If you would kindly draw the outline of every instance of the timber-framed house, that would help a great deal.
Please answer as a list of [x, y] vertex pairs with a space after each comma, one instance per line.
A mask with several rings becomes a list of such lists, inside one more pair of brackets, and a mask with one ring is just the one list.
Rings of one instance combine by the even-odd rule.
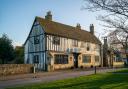
[[82, 68], [86, 67], [101, 66], [102, 62], [101, 57], [101, 43], [98, 38], [94, 35], [94, 27], [92, 23], [90, 26], [90, 32], [87, 31], [82, 29], [81, 28], [80, 24], [76, 24], [78, 25], [75, 27], [52, 21], [52, 16], [51, 12], [47, 12], [47, 13], [45, 17], [46, 18], [36, 17], [34, 21], [30, 32], [24, 44], [25, 51], [24, 53], [25, 55], [24, 62], [30, 64], [35, 64], [38, 69], [50, 71], [60, 69], [73, 68], [77, 68], [82, 67]]

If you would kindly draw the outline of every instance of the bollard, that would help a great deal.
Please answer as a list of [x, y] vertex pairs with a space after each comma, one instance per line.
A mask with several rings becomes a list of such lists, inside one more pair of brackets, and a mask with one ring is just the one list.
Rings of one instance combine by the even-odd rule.
[[95, 75], [96, 73], [96, 66], [94, 67], [95, 69]]
[[35, 66], [33, 67], [33, 71], [34, 75], [33, 78], [37, 78], [36, 75], [36, 73]]

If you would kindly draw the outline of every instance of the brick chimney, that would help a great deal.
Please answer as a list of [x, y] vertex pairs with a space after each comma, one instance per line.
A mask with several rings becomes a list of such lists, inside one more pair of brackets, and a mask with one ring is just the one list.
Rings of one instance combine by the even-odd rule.
[[51, 11], [48, 11], [45, 17], [46, 20], [52, 21], [52, 16]]
[[90, 33], [94, 35], [94, 25], [92, 24], [90, 24]]
[[80, 24], [78, 23], [77, 22], [76, 29], [80, 30], [81, 28]]

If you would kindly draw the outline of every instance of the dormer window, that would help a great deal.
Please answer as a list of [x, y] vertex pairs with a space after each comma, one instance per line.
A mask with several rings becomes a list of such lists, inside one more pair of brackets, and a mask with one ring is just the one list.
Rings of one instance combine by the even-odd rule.
[[55, 36], [53, 38], [53, 44], [60, 45], [60, 38]]

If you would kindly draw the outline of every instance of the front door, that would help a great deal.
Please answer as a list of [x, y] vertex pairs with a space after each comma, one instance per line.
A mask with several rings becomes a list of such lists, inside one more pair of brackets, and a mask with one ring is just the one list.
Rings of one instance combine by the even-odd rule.
[[74, 67], [77, 68], [78, 68], [78, 55], [80, 54], [76, 53], [73, 53], [74, 59]]

